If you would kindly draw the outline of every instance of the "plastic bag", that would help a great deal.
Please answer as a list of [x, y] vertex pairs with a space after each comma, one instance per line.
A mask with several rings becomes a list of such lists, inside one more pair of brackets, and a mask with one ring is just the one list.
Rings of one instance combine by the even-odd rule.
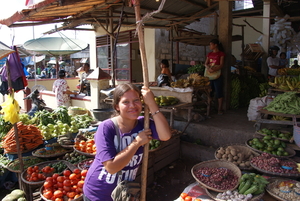
[[260, 114], [260, 112], [258, 112], [258, 111], [266, 106], [267, 106], [267, 96], [263, 96], [265, 97], [258, 97], [250, 100], [250, 103], [248, 109], [247, 116], [249, 121], [255, 121]]

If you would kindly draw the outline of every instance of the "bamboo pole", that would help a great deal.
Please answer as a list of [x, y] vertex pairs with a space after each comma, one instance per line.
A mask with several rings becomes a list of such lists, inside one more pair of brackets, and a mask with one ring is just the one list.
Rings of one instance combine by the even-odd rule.
[[[135, 10], [136, 19], [137, 25], [137, 30], [139, 42], [139, 48], [141, 53], [141, 57], [143, 74], [143, 78], [144, 86], [148, 88], [149, 86], [148, 69], [146, 55], [144, 39], [144, 34], [143, 30], [142, 25], [143, 24], [137, 23], [141, 21], [140, 4], [140, 0], [132, 0]], [[140, 199], [141, 201], [145, 201], [146, 199], [147, 176], [148, 165], [149, 149], [149, 143], [146, 143], [144, 147], [144, 152], [142, 165], [141, 176], [141, 195]], [[144, 129], [148, 129], [149, 127], [149, 110], [148, 106], [145, 105], [144, 110], [144, 117], [145, 115], [144, 124]]]
[[[19, 187], [21, 190], [25, 190], [25, 186], [24, 186], [22, 181], [21, 178], [21, 174], [24, 170], [24, 166], [22, 158], [22, 154], [20, 150], [20, 144], [19, 140], [17, 124], [15, 122], [13, 125], [15, 135], [15, 139], [17, 148], [17, 153], [20, 165], [20, 173], [16, 174], [18, 175]], [[10, 69], [9, 64], [7, 59], [6, 62], [7, 77], [8, 85], [8, 89], [11, 96], [14, 97], [14, 92], [12, 88], [12, 84], [11, 79]]]

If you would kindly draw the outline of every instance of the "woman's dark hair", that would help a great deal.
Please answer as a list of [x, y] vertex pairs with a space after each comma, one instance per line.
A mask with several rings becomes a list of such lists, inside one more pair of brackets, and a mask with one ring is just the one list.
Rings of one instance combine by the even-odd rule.
[[220, 43], [218, 39], [213, 39], [209, 42], [215, 44], [216, 44], [220, 52], [221, 50], [223, 53], [224, 49], [222, 43]]
[[140, 96], [141, 96], [141, 92], [137, 86], [133, 84], [129, 83], [125, 84], [122, 84], [117, 86], [114, 91], [113, 98], [113, 108], [114, 108], [116, 113], [119, 114], [119, 111], [116, 110], [116, 107], [119, 103], [122, 96], [128, 91], [132, 90], [136, 91], [139, 95]]
[[167, 67], [169, 67], [169, 63], [167, 59], [164, 59], [160, 62], [163, 64]]
[[59, 78], [64, 78], [65, 76], [65, 70], [60, 70], [58, 73]]
[[[273, 56], [273, 50], [279, 51], [281, 49], [279, 47], [274, 45], [274, 46], [269, 47], [269, 48], [268, 52], [269, 56]], [[276, 56], [276, 55], [275, 54], [275, 56]]]
[[286, 53], [285, 52], [281, 52], [280, 54], [280, 58], [282, 55], [286, 56]]

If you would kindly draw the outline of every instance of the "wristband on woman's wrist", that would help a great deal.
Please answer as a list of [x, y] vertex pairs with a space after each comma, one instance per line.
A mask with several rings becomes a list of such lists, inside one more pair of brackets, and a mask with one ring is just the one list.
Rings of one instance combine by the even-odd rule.
[[157, 114], [160, 113], [160, 110], [158, 110], [152, 114], [152, 117]]

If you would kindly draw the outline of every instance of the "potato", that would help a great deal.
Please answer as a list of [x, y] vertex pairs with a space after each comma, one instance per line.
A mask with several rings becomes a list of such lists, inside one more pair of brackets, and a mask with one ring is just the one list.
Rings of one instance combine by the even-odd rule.
[[227, 154], [223, 154], [222, 157], [222, 159], [227, 159]]
[[238, 156], [234, 156], [233, 159], [234, 160], [236, 161], [240, 158]]
[[218, 153], [216, 154], [218, 155], [216, 155], [218, 159], [221, 159], [222, 158], [222, 154]]

